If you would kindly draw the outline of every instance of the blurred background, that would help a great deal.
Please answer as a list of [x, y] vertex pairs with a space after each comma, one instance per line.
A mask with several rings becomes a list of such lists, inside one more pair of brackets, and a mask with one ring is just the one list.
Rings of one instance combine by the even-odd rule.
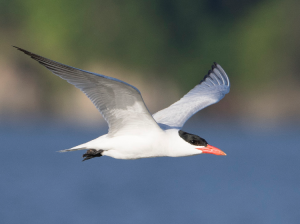
[[[1, 151], [0, 218], [3, 223], [147, 223], [298, 223], [300, 219], [300, 162], [299, 142], [300, 108], [300, 42], [299, 15], [300, 2], [295, 0], [240, 0], [154, 0], [150, 1], [136, 0], [125, 1], [111, 0], [62, 0], [42, 1], [0, 0], [0, 131]], [[107, 132], [107, 124], [86, 96], [76, 88], [56, 76], [27, 56], [13, 48], [12, 44], [50, 59], [75, 67], [120, 79], [137, 87], [141, 92], [149, 110], [153, 113], [172, 104], [198, 83], [207, 72], [214, 61], [222, 66], [231, 79], [231, 91], [222, 101], [203, 110], [188, 121], [183, 130], [199, 135], [227, 153], [227, 158], [208, 155], [180, 158], [159, 158], [125, 161], [102, 157], [82, 163], [81, 156], [85, 151], [61, 154], [55, 152], [86, 142]]]

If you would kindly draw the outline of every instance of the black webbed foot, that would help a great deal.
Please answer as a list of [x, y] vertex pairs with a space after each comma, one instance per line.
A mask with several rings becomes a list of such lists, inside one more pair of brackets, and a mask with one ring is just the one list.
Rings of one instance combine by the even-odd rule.
[[81, 161], [83, 161], [94, 158], [95, 157], [100, 157], [102, 156], [102, 152], [105, 150], [101, 150], [89, 149], [84, 155], [83, 153], [83, 158], [85, 158]]

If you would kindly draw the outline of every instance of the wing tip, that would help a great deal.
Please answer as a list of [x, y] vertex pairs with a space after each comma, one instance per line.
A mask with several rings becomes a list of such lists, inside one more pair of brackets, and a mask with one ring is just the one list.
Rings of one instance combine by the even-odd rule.
[[215, 67], [216, 69], [218, 65], [216, 62], [213, 62], [212, 69], [211, 69], [212, 71]]
[[28, 51], [19, 47], [15, 46], [12, 47], [14, 47], [18, 50], [24, 53], [29, 56], [33, 59], [41, 64], [53, 72], [51, 69], [52, 68], [51, 65], [53, 63], [60, 66], [63, 66], [74, 69], [73, 67], [69, 66], [63, 64], [52, 60], [41, 56], [34, 53]]
[[229, 79], [226, 73], [223, 69], [218, 63], [214, 62], [213, 61], [213, 65], [212, 65], [210, 70], [208, 72], [200, 82], [199, 84], [200, 84], [206, 81], [207, 78], [210, 78], [213, 82], [214, 80], [211, 76], [211, 74], [217, 74], [214, 73], [214, 69], [217, 69], [222, 77], [219, 77], [218, 76], [220, 75], [217, 75], [218, 78], [224, 79], [222, 78], [225, 77], [226, 77], [227, 83], [222, 83], [229, 86], [230, 85], [229, 83]]
[[212, 64], [210, 71], [209, 69], [207, 73], [200, 82], [199, 84], [200, 84], [206, 80], [213, 71], [213, 69], [217, 68], [218, 64], [215, 62], [213, 62], [213, 66]]
[[44, 57], [42, 57], [38, 55], [28, 51], [22, 48], [15, 46], [13, 46], [13, 47], [22, 52], [26, 54], [27, 55], [28, 55], [33, 59], [39, 62], [40, 62], [40, 60]]
[[28, 54], [32, 54], [32, 53], [26, 50], [19, 47], [13, 45], [12, 47], [16, 48], [18, 50], [23, 52], [24, 53], [30, 55]]

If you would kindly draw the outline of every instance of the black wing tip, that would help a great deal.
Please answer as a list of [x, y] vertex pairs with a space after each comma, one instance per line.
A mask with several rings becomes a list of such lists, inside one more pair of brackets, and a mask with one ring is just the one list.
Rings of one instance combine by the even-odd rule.
[[46, 61], [50, 61], [54, 62], [54, 61], [43, 57], [34, 53], [28, 51], [19, 47], [15, 46], [12, 47], [14, 47], [18, 50], [24, 53], [29, 56], [33, 59], [40, 63], [41, 64], [45, 66], [44, 62]]
[[213, 62], [213, 64], [211, 68], [208, 72], [200, 82], [199, 84], [200, 84], [206, 80], [206, 79], [210, 77], [210, 74], [214, 72], [212, 71], [216, 68], [217, 69], [219, 68], [217, 67], [219, 64], [215, 62]]
[[212, 71], [215, 67], [216, 69], [218, 65], [216, 62], [213, 62], [212, 69], [211, 69]]
[[30, 56], [31, 56], [31, 58], [37, 57], [39, 56], [26, 50], [16, 46], [13, 46], [13, 47], [22, 52]]
[[21, 48], [16, 46], [11, 46], [13, 47], [20, 51], [23, 51], [21, 52], [28, 53], [26, 52], [31, 53]]

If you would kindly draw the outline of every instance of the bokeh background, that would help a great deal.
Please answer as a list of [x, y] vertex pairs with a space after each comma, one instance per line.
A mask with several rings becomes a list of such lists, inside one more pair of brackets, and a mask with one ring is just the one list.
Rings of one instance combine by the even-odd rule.
[[[263, 0], [259, 1], [217, 0], [155, 0], [151, 1], [139, 0], [122, 1], [112, 0], [62, 0], [42, 1], [0, 0], [0, 139], [2, 147], [0, 161], [0, 219], [5, 223], [211, 223], [300, 223], [300, 153], [299, 149], [300, 117], [300, 42], [299, 15], [300, 2], [295, 0]], [[57, 77], [27, 56], [13, 48], [12, 44], [51, 59], [79, 68], [117, 78], [136, 86], [141, 92], [149, 110], [153, 113], [173, 103], [200, 81], [215, 60], [225, 69], [231, 80], [231, 91], [222, 101], [203, 110], [196, 115], [185, 125], [184, 130], [201, 136], [227, 153], [227, 158], [208, 155], [180, 158], [159, 158], [125, 161], [102, 157], [81, 163], [82, 152], [60, 154], [55, 152], [83, 143], [107, 132], [107, 125], [101, 116], [84, 94], [63, 80]]]

